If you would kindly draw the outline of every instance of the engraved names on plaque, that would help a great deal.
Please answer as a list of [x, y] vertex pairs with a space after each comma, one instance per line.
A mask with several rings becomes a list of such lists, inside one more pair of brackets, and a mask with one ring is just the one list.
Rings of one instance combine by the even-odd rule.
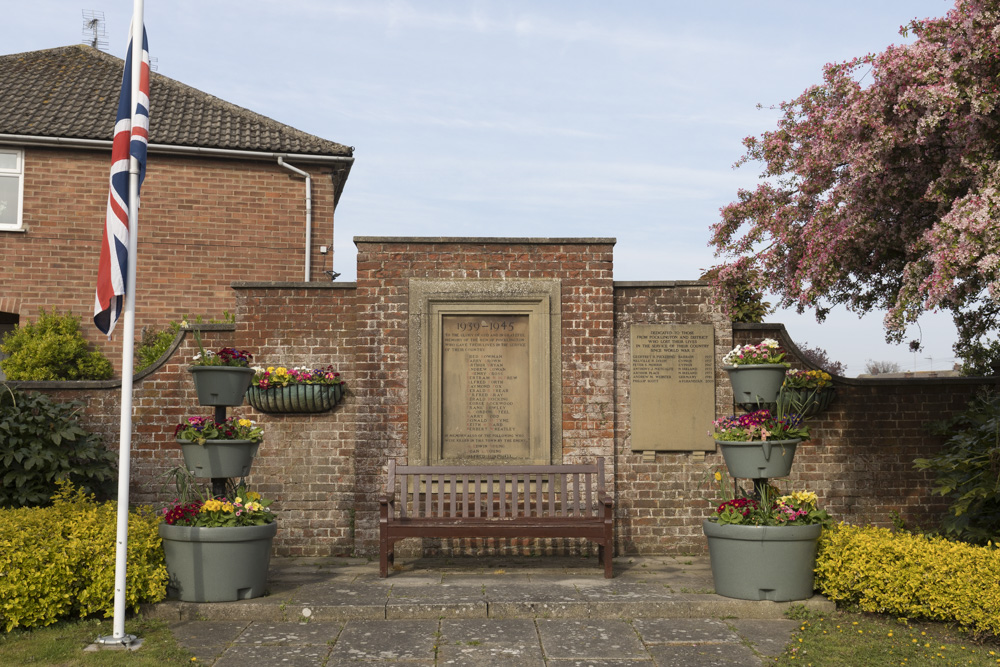
[[530, 365], [528, 316], [519, 314], [485, 315], [446, 315], [441, 318], [442, 373], [441, 458], [451, 461], [484, 461], [521, 460], [530, 458], [530, 397], [528, 378]]
[[715, 415], [714, 331], [711, 325], [634, 324], [631, 328], [631, 362], [630, 385], [631, 415], [631, 450], [636, 451], [712, 451], [715, 444], [709, 434]]

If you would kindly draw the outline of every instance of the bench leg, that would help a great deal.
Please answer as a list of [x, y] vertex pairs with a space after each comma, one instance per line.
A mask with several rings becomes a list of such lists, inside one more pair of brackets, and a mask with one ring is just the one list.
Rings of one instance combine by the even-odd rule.
[[379, 574], [380, 578], [386, 578], [388, 575], [388, 567], [392, 557], [391, 550], [392, 546], [387, 535], [387, 531], [384, 526], [380, 529], [379, 570]]

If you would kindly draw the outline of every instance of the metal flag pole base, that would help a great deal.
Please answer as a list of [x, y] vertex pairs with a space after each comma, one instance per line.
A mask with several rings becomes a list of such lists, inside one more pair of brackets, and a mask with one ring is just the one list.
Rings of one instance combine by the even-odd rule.
[[143, 640], [138, 638], [134, 635], [126, 634], [120, 637], [116, 637], [112, 635], [99, 636], [94, 643], [87, 647], [85, 651], [112, 650], [137, 650], [143, 644]]

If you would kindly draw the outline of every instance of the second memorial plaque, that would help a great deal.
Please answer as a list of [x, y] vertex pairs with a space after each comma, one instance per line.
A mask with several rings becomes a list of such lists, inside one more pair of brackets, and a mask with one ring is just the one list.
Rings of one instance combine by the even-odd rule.
[[530, 458], [530, 395], [528, 378], [530, 366], [528, 316], [513, 314], [509, 315], [446, 315], [441, 320], [442, 372], [441, 459], [453, 461], [520, 460]]

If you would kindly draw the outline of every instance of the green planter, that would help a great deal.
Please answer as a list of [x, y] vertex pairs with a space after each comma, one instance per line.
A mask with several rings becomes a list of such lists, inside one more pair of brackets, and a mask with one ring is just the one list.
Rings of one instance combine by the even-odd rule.
[[181, 447], [186, 467], [197, 477], [210, 478], [241, 478], [248, 475], [259, 446], [259, 441], [241, 440], [209, 440], [203, 445], [183, 440], [177, 440]]
[[760, 526], [722, 525], [706, 520], [702, 525], [708, 542], [715, 592], [722, 596], [739, 599], [784, 601], [809, 599], [813, 594], [817, 544], [822, 528], [820, 524], [800, 526]]
[[254, 369], [243, 367], [211, 366], [193, 366], [188, 369], [192, 373], [200, 405], [216, 406], [236, 406], [242, 404], [247, 390], [255, 373]]
[[734, 402], [746, 410], [754, 410], [760, 408], [765, 408], [776, 402], [778, 394], [783, 383], [788, 367], [783, 364], [760, 364], [756, 365], [724, 366], [723, 369], [728, 373], [734, 394]]
[[836, 390], [832, 387], [826, 387], [814, 389], [803, 389], [782, 387], [778, 397], [778, 405], [783, 414], [799, 414], [805, 417], [811, 417], [826, 410], [834, 398]]
[[264, 389], [252, 385], [247, 392], [247, 400], [249, 404], [260, 412], [269, 413], [317, 413], [331, 410], [339, 400], [342, 392], [340, 385], [304, 384], [295, 384], [287, 386], [271, 387]]
[[159, 534], [162, 539], [168, 577], [168, 592], [183, 601], [196, 602], [220, 602], [254, 598], [264, 595], [272, 542], [277, 530], [276, 522], [259, 526], [234, 527], [201, 527], [177, 526], [160, 523]]
[[783, 477], [789, 474], [797, 446], [802, 440], [793, 439], [789, 440], [739, 442], [714, 440], [720, 449], [731, 476], [738, 478], [750, 479]]

